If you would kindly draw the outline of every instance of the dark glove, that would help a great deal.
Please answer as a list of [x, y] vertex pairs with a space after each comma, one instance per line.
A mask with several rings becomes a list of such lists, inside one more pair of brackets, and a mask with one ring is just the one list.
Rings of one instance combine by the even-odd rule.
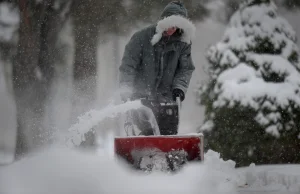
[[181, 102], [182, 101], [185, 99], [185, 95], [183, 91], [180, 89], [176, 88], [175, 90], [174, 88], [172, 95], [173, 93], [173, 100], [176, 101], [176, 98], [179, 97], [180, 97]]

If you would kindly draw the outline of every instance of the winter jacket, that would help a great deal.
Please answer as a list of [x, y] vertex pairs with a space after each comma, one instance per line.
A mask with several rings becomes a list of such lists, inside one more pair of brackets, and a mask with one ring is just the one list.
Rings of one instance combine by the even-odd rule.
[[[187, 12], [182, 4], [175, 2], [170, 2], [162, 12], [161, 17], [157, 24], [149, 26], [135, 33], [131, 38], [127, 45], [126, 45], [120, 68], [120, 77], [121, 95], [124, 100], [129, 99], [147, 98], [167, 101], [171, 101], [172, 97], [172, 91], [177, 88], [186, 93], [187, 91], [192, 74], [195, 68], [191, 56], [191, 41], [195, 31], [195, 27], [190, 20], [187, 19]], [[163, 32], [167, 29], [174, 26], [181, 30], [179, 30], [173, 35], [169, 37], [164, 37]]]

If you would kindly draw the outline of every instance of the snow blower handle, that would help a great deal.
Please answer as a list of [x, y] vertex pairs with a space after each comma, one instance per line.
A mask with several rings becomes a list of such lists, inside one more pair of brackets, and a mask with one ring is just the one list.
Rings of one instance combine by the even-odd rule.
[[181, 104], [182, 104], [180, 97], [176, 97], [176, 105], [177, 103], [179, 110], [181, 108]]
[[180, 97], [176, 97], [176, 103], [178, 107], [178, 122], [180, 122], [180, 118], [181, 114], [180, 115], [181, 111], [181, 109], [180, 111], [182, 104]]

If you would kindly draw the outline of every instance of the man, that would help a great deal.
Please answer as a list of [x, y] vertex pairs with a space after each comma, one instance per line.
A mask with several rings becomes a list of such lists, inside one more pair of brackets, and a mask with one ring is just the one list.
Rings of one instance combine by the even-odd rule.
[[[185, 94], [187, 91], [192, 74], [195, 68], [191, 56], [191, 41], [195, 31], [195, 27], [190, 20], [187, 19], [188, 15], [187, 10], [181, 2], [173, 1], [165, 7], [158, 22], [135, 33], [131, 38], [128, 44], [126, 45], [124, 54], [120, 68], [120, 76], [121, 96], [123, 101], [140, 99], [144, 98], [154, 100], [158, 102], [174, 102], [179, 96], [182, 102], [185, 98]], [[166, 135], [177, 134], [177, 127], [178, 123], [166, 119], [167, 117], [158, 110], [153, 110], [162, 135]], [[147, 125], [146, 121], [140, 116], [135, 121], [144, 134], [148, 134], [152, 130], [145, 129]], [[138, 117], [137, 112], [134, 117]]]

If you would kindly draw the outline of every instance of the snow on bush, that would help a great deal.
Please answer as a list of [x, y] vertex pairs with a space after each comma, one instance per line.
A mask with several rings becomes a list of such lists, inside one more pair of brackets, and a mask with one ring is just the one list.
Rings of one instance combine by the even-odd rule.
[[222, 41], [210, 47], [206, 56], [211, 64], [209, 73], [211, 80], [199, 90], [199, 94], [202, 98], [202, 103], [207, 106], [207, 113], [206, 122], [203, 129], [213, 129], [215, 113], [220, 109], [225, 107], [232, 108], [237, 106], [250, 109], [256, 112], [255, 120], [268, 133], [278, 137], [287, 130], [295, 129], [298, 121], [295, 118], [295, 111], [300, 108], [300, 76], [299, 51], [296, 45], [296, 33], [286, 20], [278, 15], [276, 5], [270, 0], [247, 0], [242, 4], [240, 8], [232, 17], [226, 30]]
[[[99, 193], [103, 194], [116, 193], [123, 193], [138, 194], [142, 193], [157, 194], [164, 194], [168, 193], [181, 194], [197, 194], [201, 193], [210, 194], [236, 194], [236, 184], [225, 177], [232, 179], [229, 175], [233, 175], [234, 168], [231, 162], [227, 163], [221, 160], [216, 153], [210, 152], [207, 156], [208, 160], [212, 163], [198, 163], [188, 166], [180, 172], [174, 175], [162, 173], [157, 173], [145, 174], [141, 172], [133, 171], [121, 162], [109, 158], [105, 153], [100, 155], [91, 154], [68, 149], [56, 148], [50, 148], [49, 150], [39, 153], [8, 166], [0, 167], [0, 193], [11, 194], [23, 194], [27, 193], [36, 194], [40, 193], [47, 194], [54, 194]], [[217, 169], [211, 164], [213, 163], [218, 165]]]
[[19, 26], [19, 12], [17, 8], [15, 6], [11, 4], [6, 2], [2, 2], [1, 4], [0, 2], [0, 41], [3, 42], [17, 41], [13, 39], [16, 34], [17, 30]]

